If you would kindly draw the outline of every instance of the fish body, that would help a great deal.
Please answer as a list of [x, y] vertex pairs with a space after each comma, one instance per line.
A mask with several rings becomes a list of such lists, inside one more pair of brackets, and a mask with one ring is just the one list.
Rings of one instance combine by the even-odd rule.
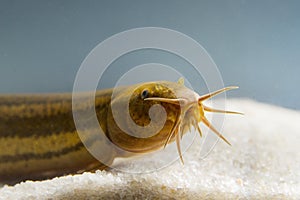
[[[162, 148], [171, 142], [176, 141], [181, 160], [180, 139], [193, 125], [201, 133], [198, 125], [200, 121], [212, 127], [204, 116], [204, 111], [217, 112], [221, 111], [206, 107], [201, 103], [206, 99], [231, 88], [227, 88], [208, 95], [201, 96], [184, 86], [183, 82], [158, 81], [143, 83], [115, 89], [100, 90], [95, 93], [95, 112], [104, 137], [114, 146], [104, 150], [102, 156], [104, 162], [100, 161], [93, 156], [82, 140], [75, 125], [72, 104], [72, 94], [50, 94], [0, 95], [0, 183], [16, 183], [27, 179], [39, 180], [67, 174], [71, 174], [107, 168], [118, 157], [127, 157], [133, 155], [129, 153], [147, 153]], [[106, 140], [94, 140], [90, 136], [88, 143], [95, 146], [101, 154], [103, 147], [108, 145]], [[165, 116], [163, 126], [156, 130], [156, 123], [151, 123], [152, 119], [160, 120], [160, 116]], [[155, 105], [161, 105], [160, 109], [151, 116], [148, 111]], [[88, 109], [89, 104], [83, 102], [79, 109]], [[225, 138], [214, 129], [212, 130], [227, 142]], [[123, 114], [128, 108], [128, 115]], [[92, 131], [87, 127], [87, 132]]]

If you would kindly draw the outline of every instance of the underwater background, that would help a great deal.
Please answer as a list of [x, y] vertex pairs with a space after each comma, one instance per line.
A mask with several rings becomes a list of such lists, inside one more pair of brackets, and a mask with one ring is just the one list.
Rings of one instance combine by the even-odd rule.
[[[114, 34], [130, 29], [140, 27], [164, 27], [184, 33], [199, 42], [208, 52], [218, 67], [226, 86], [233, 85], [238, 85], [240, 89], [229, 94], [230, 97], [244, 97], [285, 107], [300, 110], [299, 78], [300, 70], [300, 1], [263, 0], [245, 1], [241, 0], [213, 1], [81, 1], [46, 1], [30, 0], [24, 1], [0, 0], [0, 93], [71, 92], [77, 71], [84, 59], [93, 48], [102, 41]], [[149, 62], [157, 62], [173, 66], [183, 66], [188, 65], [185, 61], [173, 55], [163, 52], [152, 50], [144, 50], [124, 56], [112, 64], [113, 69], [105, 84], [109, 87], [113, 84], [108, 81], [119, 78], [116, 68], [133, 66]]]

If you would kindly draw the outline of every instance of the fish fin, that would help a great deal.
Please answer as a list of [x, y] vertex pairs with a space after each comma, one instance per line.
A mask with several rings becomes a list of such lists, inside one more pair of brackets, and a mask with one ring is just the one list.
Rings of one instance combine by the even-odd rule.
[[178, 84], [183, 86], [184, 84], [184, 78], [182, 77], [180, 77], [177, 82]]

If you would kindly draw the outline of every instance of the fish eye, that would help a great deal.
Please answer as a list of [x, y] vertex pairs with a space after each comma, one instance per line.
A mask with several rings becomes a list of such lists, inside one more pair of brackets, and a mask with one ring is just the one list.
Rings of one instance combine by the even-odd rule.
[[141, 94], [141, 98], [144, 99], [148, 97], [149, 93], [150, 92], [146, 89], [144, 89]]

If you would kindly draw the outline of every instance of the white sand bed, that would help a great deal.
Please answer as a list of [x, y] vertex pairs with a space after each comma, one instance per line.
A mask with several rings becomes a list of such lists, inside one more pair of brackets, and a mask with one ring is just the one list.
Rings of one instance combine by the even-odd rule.
[[[300, 199], [300, 112], [277, 107], [248, 100], [227, 100], [229, 110], [245, 112], [246, 116], [226, 116], [222, 132], [233, 146], [228, 145], [220, 140], [213, 150], [204, 160], [199, 157], [199, 147], [202, 140], [197, 137], [192, 146], [183, 156], [185, 164], [181, 164], [179, 160], [164, 168], [151, 173], [143, 173], [139, 174], [127, 173], [114, 170], [110, 172], [100, 171], [80, 175], [60, 177], [50, 180], [33, 182], [29, 181], [12, 186], [3, 186], [0, 190], [0, 199], [104, 199], [108, 198], [141, 199], [167, 199], [171, 198], [180, 199], [240, 199]], [[147, 159], [153, 160], [145, 165], [144, 160], [138, 160], [134, 163], [124, 164], [118, 164], [123, 170], [140, 171], [160, 161], [155, 155], [149, 155]], [[161, 160], [166, 155], [162, 153]], [[177, 151], [171, 153], [178, 154]]]

